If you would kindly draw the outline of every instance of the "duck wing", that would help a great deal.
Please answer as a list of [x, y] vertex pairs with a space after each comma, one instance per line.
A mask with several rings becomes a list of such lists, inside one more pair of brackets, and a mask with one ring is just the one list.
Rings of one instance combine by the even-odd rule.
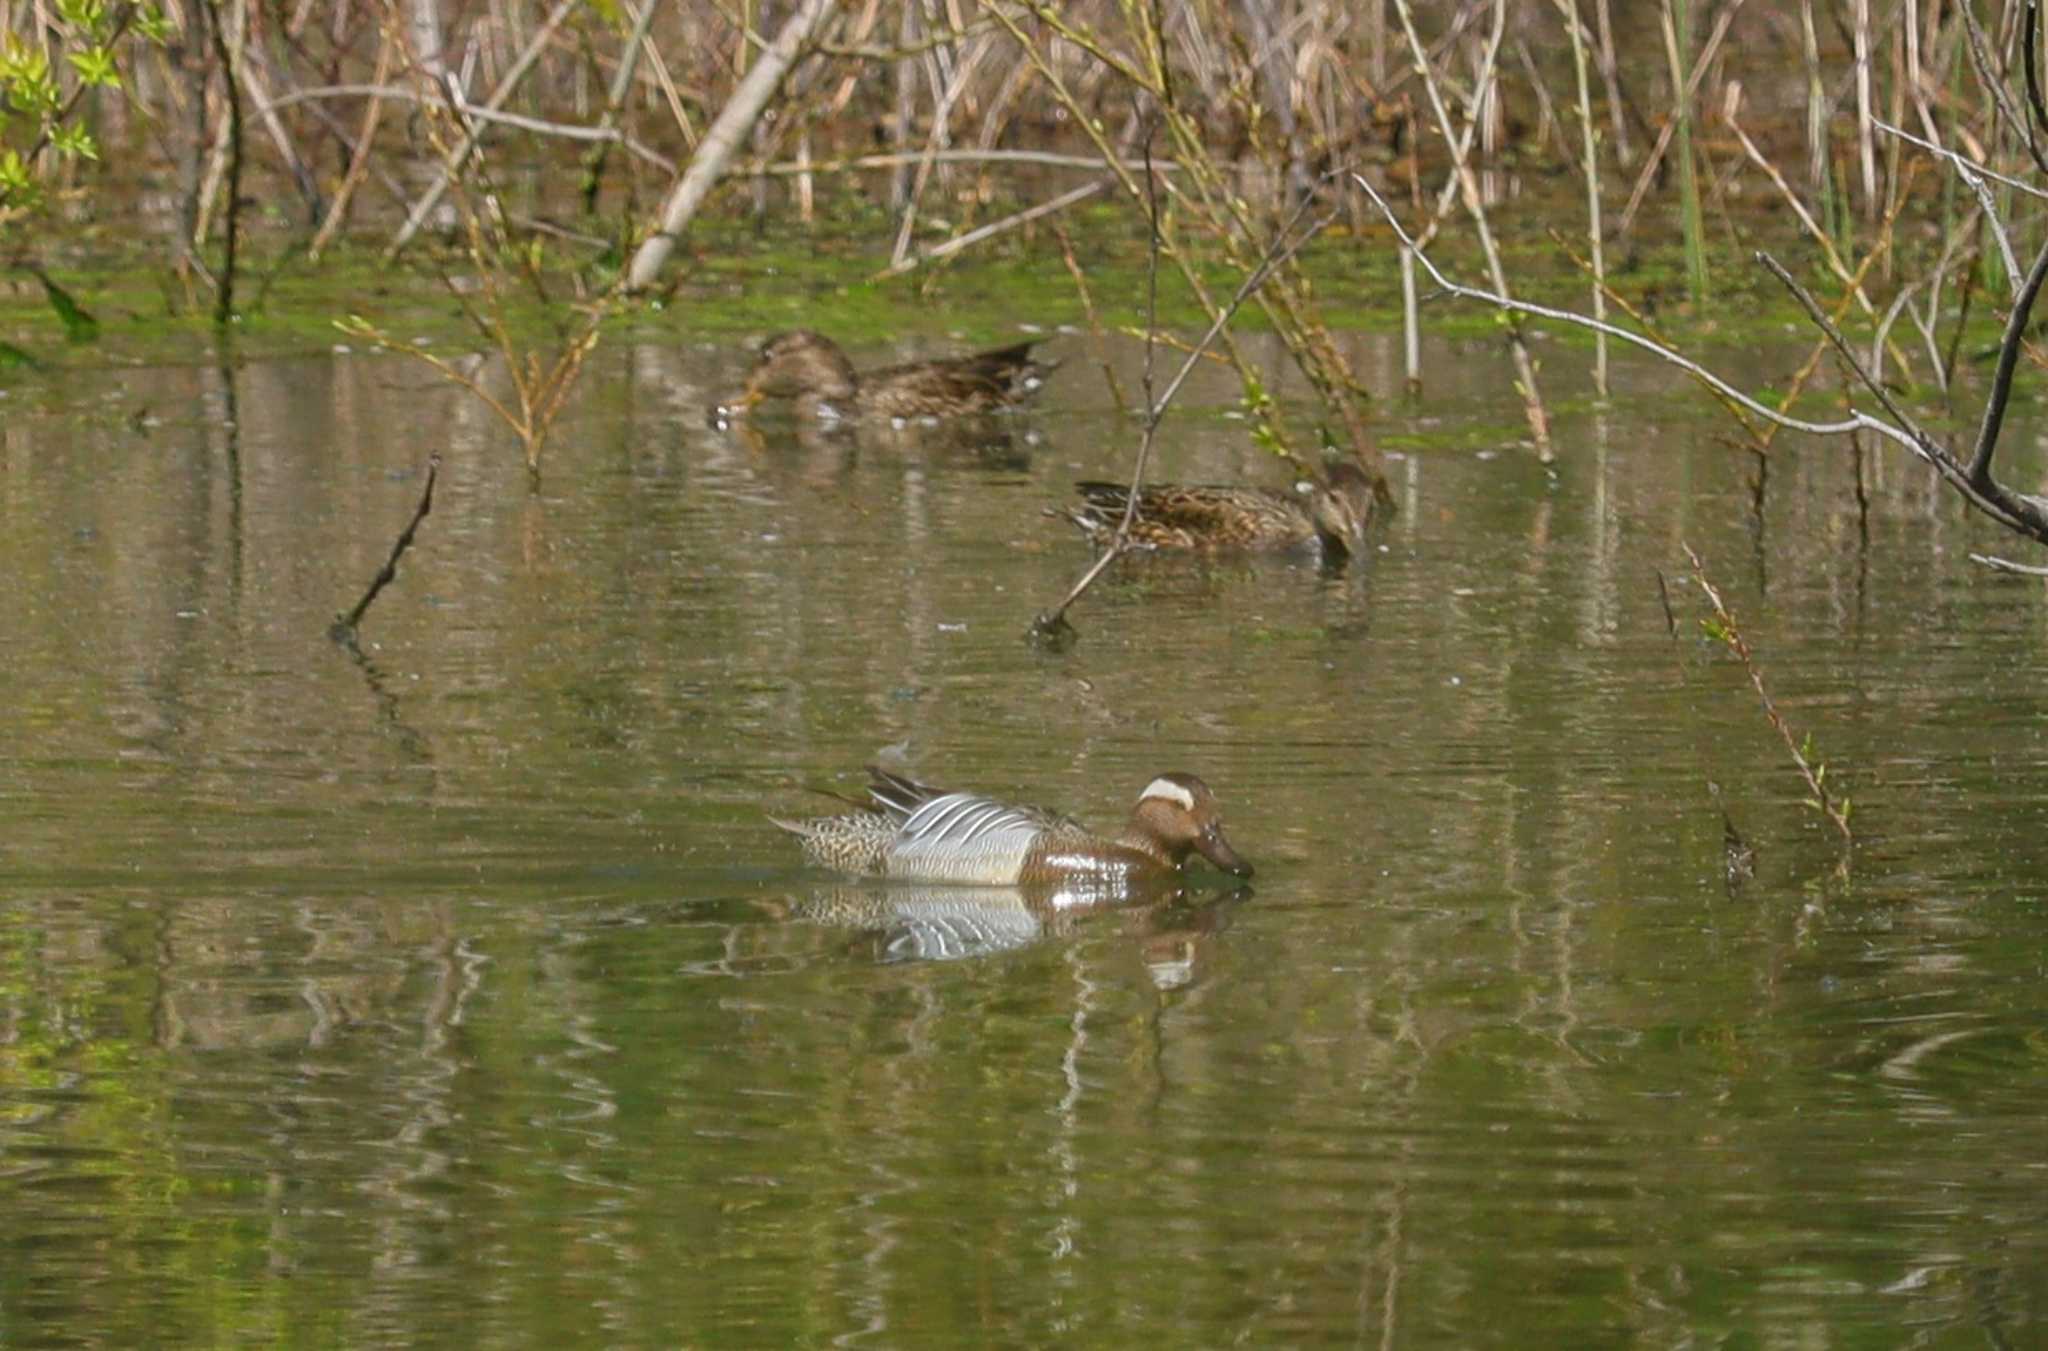
[[[1286, 548], [1312, 537], [1316, 530], [1306, 510], [1288, 494], [1270, 489], [1232, 485], [1201, 485], [1153, 484], [1140, 489], [1132, 533], [1139, 542], [1157, 547], [1189, 549], [1228, 548]], [[1123, 517], [1131, 493], [1127, 484], [1083, 480], [1075, 485], [1083, 503], [1069, 517], [1088, 532], [1115, 529]]]
[[919, 417], [982, 412], [1005, 406], [1034, 391], [1052, 367], [1031, 360], [1032, 341], [966, 356], [906, 363], [869, 372], [861, 380], [862, 399], [871, 410], [888, 416]]
[[1032, 848], [1050, 830], [1079, 829], [1071, 820], [1038, 808], [1008, 804], [973, 793], [947, 793], [921, 803], [903, 822], [887, 852], [886, 871], [893, 876], [932, 881], [984, 884], [1015, 883]]

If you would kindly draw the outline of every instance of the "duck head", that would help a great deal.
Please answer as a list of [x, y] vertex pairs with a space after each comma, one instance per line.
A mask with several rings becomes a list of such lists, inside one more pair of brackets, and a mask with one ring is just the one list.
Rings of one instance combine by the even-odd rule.
[[1186, 773], [1168, 773], [1155, 778], [1141, 793], [1132, 813], [1130, 831], [1160, 851], [1175, 868], [1182, 866], [1189, 852], [1197, 852], [1219, 869], [1240, 877], [1252, 875], [1253, 867], [1237, 855], [1223, 834], [1217, 797], [1200, 778]]
[[841, 349], [827, 337], [809, 330], [796, 330], [776, 335], [763, 343], [739, 405], [747, 408], [769, 397], [794, 397], [812, 401], [849, 404], [857, 391], [857, 378], [854, 368]]
[[1325, 483], [1312, 490], [1309, 503], [1310, 516], [1325, 549], [1336, 554], [1353, 554], [1362, 550], [1367, 527], [1374, 515], [1376, 491], [1375, 481], [1355, 459], [1345, 459], [1330, 468]]

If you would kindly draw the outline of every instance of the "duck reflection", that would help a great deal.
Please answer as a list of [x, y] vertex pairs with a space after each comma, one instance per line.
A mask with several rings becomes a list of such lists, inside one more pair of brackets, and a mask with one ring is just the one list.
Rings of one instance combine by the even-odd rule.
[[823, 481], [849, 469], [860, 450], [902, 456], [936, 455], [990, 469], [1023, 472], [1030, 468], [1033, 448], [1042, 440], [1041, 432], [1011, 416], [978, 415], [933, 422], [879, 422], [820, 421], [800, 418], [730, 419], [714, 409], [708, 425], [761, 455], [793, 456], [806, 477]]
[[875, 960], [887, 963], [985, 958], [1074, 933], [1085, 919], [1111, 911], [1119, 913], [1155, 986], [1163, 991], [1183, 988], [1197, 981], [1208, 940], [1223, 929], [1231, 905], [1249, 894], [1249, 888], [1191, 894], [1178, 887], [1147, 890], [1135, 896], [1129, 889], [915, 885], [831, 885], [769, 903], [769, 909], [786, 922], [834, 927], [855, 932]]

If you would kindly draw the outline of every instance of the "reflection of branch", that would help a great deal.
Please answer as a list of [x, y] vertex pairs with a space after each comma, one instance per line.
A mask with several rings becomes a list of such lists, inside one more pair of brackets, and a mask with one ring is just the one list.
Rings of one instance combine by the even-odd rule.
[[404, 720], [398, 695], [389, 687], [387, 676], [362, 649], [353, 630], [343, 632], [338, 641], [361, 673], [375, 706], [379, 721], [386, 725], [404, 755], [418, 765], [432, 767], [432, 753], [424, 737]]
[[430, 455], [425, 485], [414, 515], [397, 540], [388, 559], [355, 607], [345, 616], [339, 616], [330, 630], [330, 637], [339, 643], [351, 640], [361, 618], [382, 589], [395, 579], [397, 562], [411, 544], [419, 525], [430, 512], [433, 492], [440, 462], [440, 453], [436, 451]]

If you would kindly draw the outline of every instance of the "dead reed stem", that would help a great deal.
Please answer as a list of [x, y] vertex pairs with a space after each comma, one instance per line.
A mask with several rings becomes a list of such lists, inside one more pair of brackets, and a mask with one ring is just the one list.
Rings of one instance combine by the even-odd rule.
[[1682, 227], [1690, 298], [1697, 305], [1708, 300], [1702, 213], [1692, 135], [1698, 78], [1689, 78], [1686, 65], [1691, 53], [1691, 0], [1664, 0], [1660, 16], [1674, 95], [1671, 114], [1680, 187]]
[[1854, 843], [1849, 823], [1850, 803], [1846, 797], [1837, 801], [1827, 788], [1827, 765], [1811, 761], [1811, 737], [1802, 746], [1768, 694], [1754, 654], [1705, 569], [1702, 560], [1689, 544], [1681, 542], [1694, 576], [1714, 611], [1711, 620], [1701, 620], [1703, 630], [1712, 638], [1728, 647], [1740, 661], [1771, 726], [1777, 731], [1789, 755], [1806, 784], [1810, 795], [1807, 804], [1823, 815], [1836, 829], [1844, 846]]
[[[1520, 329], [1510, 324], [1510, 341], [1517, 372], [1517, 386], [1540, 462], [1548, 466], [1554, 460], [1547, 415], [1536, 379], [1536, 367]], [[1481, 245], [1496, 292], [1504, 296], [1510, 294], [1500, 253], [1489, 225], [1486, 208], [1467, 155], [1455, 149], [1452, 170]], [[1457, 148], [1458, 141], [1433, 68], [1429, 63], [1413, 21], [1409, 0], [1395, 0], [1396, 9], [1441, 131], [1447, 144]], [[1494, 16], [1481, 71], [1493, 70], [1507, 16], [1505, 0], [1493, 0]], [[1474, 105], [1468, 111], [1476, 122], [1482, 110]], [[1491, 81], [1490, 74], [1475, 87], [1483, 90]]]
[[[1587, 45], [1573, 0], [1557, 0], [1557, 6], [1570, 35], [1576, 78], [1577, 110], [1581, 133], [1581, 167], [1586, 186], [1593, 317], [1599, 322], [1606, 318], [1605, 300], [1606, 288], [1598, 161], [1590, 104]], [[1596, 330], [1594, 378], [1596, 393], [1605, 398], [1608, 393], [1608, 355], [1606, 335]], [[1412, 278], [1412, 265], [1404, 276]]]
[[739, 144], [756, 123], [803, 48], [833, 9], [832, 0], [801, 0], [776, 37], [747, 72], [699, 144], [688, 168], [671, 190], [662, 210], [660, 228], [642, 242], [633, 259], [625, 283], [627, 291], [639, 291], [649, 287], [669, 258], [681, 234], [720, 177]]
[[[309, 248], [309, 255], [316, 261], [333, 240], [347, 214], [350, 204], [368, 169], [384, 102], [382, 96], [372, 96], [366, 104], [361, 125], [346, 173]], [[388, 77], [396, 44], [389, 30], [380, 25], [378, 29], [378, 47], [372, 85], [383, 86]]]

